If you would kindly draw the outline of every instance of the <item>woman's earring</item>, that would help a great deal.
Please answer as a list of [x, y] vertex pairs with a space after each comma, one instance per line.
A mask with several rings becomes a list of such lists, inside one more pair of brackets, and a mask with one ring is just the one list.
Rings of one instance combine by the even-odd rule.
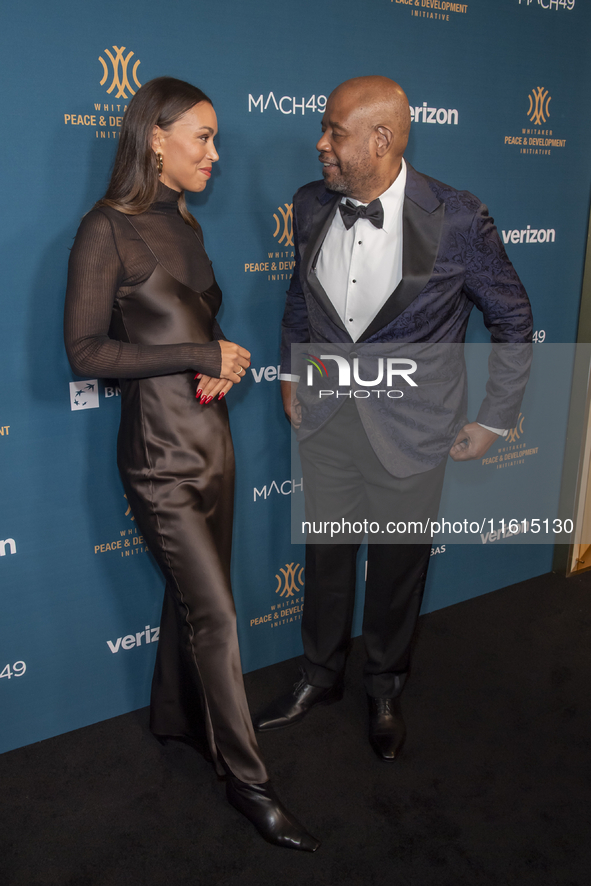
[[161, 176], [163, 168], [163, 157], [161, 153], [157, 153], [157, 172], [159, 177]]

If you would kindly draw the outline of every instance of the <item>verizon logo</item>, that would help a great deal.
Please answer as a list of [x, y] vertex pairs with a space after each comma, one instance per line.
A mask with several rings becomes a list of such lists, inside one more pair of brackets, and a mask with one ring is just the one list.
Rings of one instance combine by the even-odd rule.
[[522, 243], [530, 244], [535, 243], [555, 242], [555, 229], [537, 229], [533, 228], [528, 224], [526, 229], [517, 230], [501, 231], [504, 244], [508, 244], [510, 242], [515, 244]]
[[160, 627], [154, 627], [146, 626], [144, 630], [136, 633], [117, 638], [115, 641], [107, 640], [106, 642], [111, 652], [116, 655], [120, 649], [127, 650], [138, 647], [142, 645], [142, 638], [144, 638], [144, 643], [147, 644], [158, 642]]

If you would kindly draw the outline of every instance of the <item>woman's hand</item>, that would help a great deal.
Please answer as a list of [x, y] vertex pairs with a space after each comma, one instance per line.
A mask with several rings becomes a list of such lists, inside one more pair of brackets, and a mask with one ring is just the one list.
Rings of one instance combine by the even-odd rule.
[[194, 379], [198, 379], [196, 395], [201, 404], [208, 405], [216, 396], [220, 401], [224, 397], [233, 386], [233, 382], [224, 379], [214, 378], [201, 374], [197, 374]]
[[220, 375], [220, 379], [226, 379], [234, 383], [240, 382], [246, 373], [247, 368], [250, 366], [250, 359], [251, 355], [249, 351], [234, 343], [224, 340], [219, 340], [222, 360]]
[[226, 395], [233, 385], [241, 381], [250, 365], [251, 352], [234, 343], [219, 339], [222, 361], [219, 379], [198, 373], [194, 377], [198, 381], [196, 396], [202, 404], [207, 405], [216, 397], [220, 400]]

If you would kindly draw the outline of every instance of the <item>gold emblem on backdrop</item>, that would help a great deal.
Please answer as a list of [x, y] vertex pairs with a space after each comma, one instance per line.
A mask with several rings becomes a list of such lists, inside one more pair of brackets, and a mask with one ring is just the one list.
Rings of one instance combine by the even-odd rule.
[[280, 205], [278, 208], [279, 217], [276, 213], [273, 216], [276, 226], [273, 236], [277, 239], [281, 230], [281, 235], [278, 242], [286, 247], [294, 247], [293, 230], [293, 204], [284, 203], [285, 211]]
[[482, 466], [494, 466], [497, 470], [510, 467], [514, 468], [524, 464], [527, 458], [539, 455], [539, 446], [530, 446], [524, 441], [519, 442], [524, 435], [524, 415], [520, 413], [515, 427], [509, 430], [507, 436], [499, 439], [498, 446], [496, 454], [488, 453], [481, 459]]
[[114, 46], [105, 49], [98, 59], [102, 67], [102, 76], [100, 80], [95, 81], [94, 92], [98, 91], [97, 82], [103, 87], [106, 94], [93, 96], [92, 103], [84, 108], [77, 102], [64, 109], [63, 117], [64, 125], [68, 127], [81, 127], [80, 132], [91, 131], [96, 139], [114, 140], [118, 139], [128, 101], [142, 85], [138, 77], [138, 70], [141, 63], [132, 50], [127, 51], [126, 46]]
[[279, 569], [279, 573], [274, 577], [277, 579], [277, 586], [274, 593], [280, 593], [280, 596], [291, 597], [300, 592], [304, 586], [303, 577], [304, 567], [300, 567], [300, 564], [292, 562]]
[[304, 568], [299, 563], [291, 562], [280, 568], [275, 577], [277, 584], [275, 592], [279, 597], [269, 610], [250, 619], [249, 626], [252, 628], [262, 626], [276, 628], [296, 622], [301, 621], [304, 601], [304, 582], [303, 578]]
[[504, 135], [504, 145], [518, 148], [519, 153], [523, 155], [538, 155], [552, 156], [552, 149], [566, 148], [566, 139], [561, 137], [552, 127], [557, 124], [548, 123], [550, 116], [549, 106], [552, 99], [547, 89], [541, 85], [532, 89], [528, 97], [528, 106], [526, 115], [531, 124], [527, 127], [522, 126], [520, 134]]
[[[261, 255], [256, 261], [244, 261], [244, 272], [248, 274], [255, 273], [265, 273], [268, 281], [290, 281], [295, 264], [295, 252], [293, 222], [293, 203], [286, 203], [277, 207], [277, 212], [273, 213], [273, 218], [275, 225], [273, 236], [276, 242], [272, 243], [269, 239], [266, 256]], [[273, 230], [269, 227], [269, 233]]]
[[[129, 528], [118, 529], [118, 537], [113, 529], [109, 540], [101, 542], [97, 540], [98, 543], [93, 546], [95, 555], [110, 553], [118, 553], [120, 557], [125, 558], [148, 552], [147, 544], [144, 538], [140, 533], [136, 523], [136, 526]], [[124, 496], [127, 506], [124, 516], [130, 518], [130, 521], [135, 522], [135, 520], [125, 494]]]
[[[125, 512], [125, 517], [129, 516], [132, 521], [136, 520], [132, 513], [130, 504], [128, 502], [127, 509]], [[128, 495], [124, 494], [124, 498], [125, 498], [127, 502], [127, 496]]]
[[[116, 87], [117, 91], [113, 97], [126, 99], [129, 97], [125, 90], [128, 90], [131, 95], [135, 95], [136, 90], [130, 84], [128, 73], [128, 68], [130, 60], [135, 53], [131, 51], [124, 57], [124, 53], [127, 48], [123, 46], [119, 47], [113, 45], [114, 55], [109, 48], [103, 51], [110, 61], [112, 68], [112, 82], [107, 90], [107, 94], [111, 95]], [[104, 86], [109, 77], [109, 68], [102, 56], [99, 56], [99, 61], [102, 65], [103, 69], [103, 76], [100, 82], [100, 86]], [[131, 73], [137, 87], [142, 87], [137, 76], [137, 71], [141, 62], [138, 58], [133, 65]]]
[[539, 126], [547, 122], [550, 116], [549, 111], [549, 104], [551, 100], [548, 91], [541, 87], [536, 87], [528, 97], [529, 103], [527, 114], [528, 117], [534, 125]]
[[506, 443], [513, 443], [520, 439], [520, 438], [523, 433], [523, 427], [524, 417], [521, 412], [518, 417], [517, 423], [515, 427], [509, 430], [505, 440]]

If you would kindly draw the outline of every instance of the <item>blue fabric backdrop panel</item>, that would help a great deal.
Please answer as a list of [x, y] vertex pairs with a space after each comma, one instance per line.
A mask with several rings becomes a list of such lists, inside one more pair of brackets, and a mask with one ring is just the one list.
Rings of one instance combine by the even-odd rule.
[[[237, 456], [236, 514], [233, 577], [245, 671], [298, 654], [303, 597], [303, 548], [289, 544], [289, 503], [303, 492], [290, 464], [290, 429], [282, 414], [277, 377], [280, 319], [294, 255], [290, 202], [297, 187], [320, 176], [315, 148], [326, 98], [339, 81], [362, 74], [380, 73], [400, 81], [410, 98], [414, 119], [407, 156], [416, 169], [476, 194], [489, 204], [513, 262], [531, 294], [538, 335], [548, 343], [575, 339], [589, 204], [590, 70], [587, 47], [591, 10], [580, 0], [471, 0], [467, 3], [382, 0], [217, 1], [179, 0], [165, 9], [154, 0], [138, 4], [31, 1], [4, 9], [0, 41], [4, 81], [1, 116], [11, 129], [3, 144], [4, 208], [0, 222], [3, 254], [2, 327], [0, 334], [0, 485], [0, 752], [146, 705], [157, 637], [163, 584], [130, 514], [114, 464], [120, 398], [116, 380], [77, 379], [68, 365], [62, 343], [62, 314], [68, 252], [81, 217], [106, 190], [124, 110], [139, 84], [163, 73], [189, 80], [210, 94], [219, 117], [219, 161], [206, 191], [188, 201], [200, 221], [225, 299], [220, 320], [225, 333], [253, 352], [249, 377], [228, 397]], [[549, 570], [552, 549], [498, 544], [434, 552], [425, 607], [432, 610]], [[488, 339], [479, 315], [470, 325], [471, 341]], [[554, 431], [565, 436], [566, 416], [560, 410]], [[542, 239], [520, 234], [534, 229], [554, 232]]]

